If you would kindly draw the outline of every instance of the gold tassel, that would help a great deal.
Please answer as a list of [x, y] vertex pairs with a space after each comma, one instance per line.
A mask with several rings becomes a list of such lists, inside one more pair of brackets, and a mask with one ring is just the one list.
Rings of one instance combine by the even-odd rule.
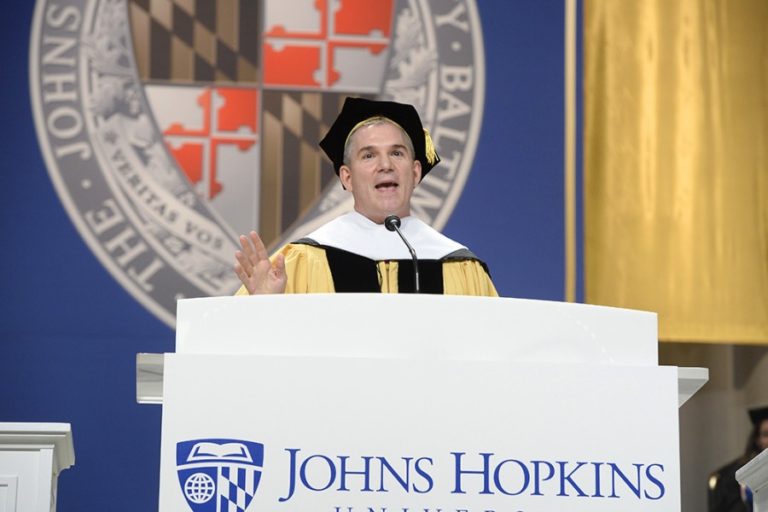
[[430, 165], [434, 165], [437, 160], [437, 154], [429, 131], [425, 127], [424, 131], [425, 139], [425, 155], [427, 160]]

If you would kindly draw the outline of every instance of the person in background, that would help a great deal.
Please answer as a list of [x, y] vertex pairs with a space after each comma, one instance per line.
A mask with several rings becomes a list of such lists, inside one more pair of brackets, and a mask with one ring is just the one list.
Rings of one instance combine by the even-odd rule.
[[753, 427], [747, 442], [747, 446], [743, 455], [711, 474], [709, 478], [709, 492], [708, 496], [709, 512], [752, 512], [752, 506], [751, 493], [740, 485], [735, 477], [735, 472], [764, 450], [768, 449], [768, 406], [749, 410], [749, 414]]

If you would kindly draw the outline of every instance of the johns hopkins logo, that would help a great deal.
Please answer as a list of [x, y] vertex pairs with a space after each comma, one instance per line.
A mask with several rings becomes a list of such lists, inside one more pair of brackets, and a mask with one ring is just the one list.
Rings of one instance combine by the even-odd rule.
[[252, 500], [260, 481], [263, 462], [264, 450], [262, 444], [248, 441], [228, 439], [199, 439], [177, 443], [177, 468], [181, 490], [188, 504], [194, 512], [245, 512]]

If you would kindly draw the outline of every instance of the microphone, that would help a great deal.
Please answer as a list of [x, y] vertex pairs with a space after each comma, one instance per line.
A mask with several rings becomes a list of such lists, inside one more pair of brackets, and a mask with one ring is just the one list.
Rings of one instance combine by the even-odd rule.
[[411, 246], [402, 233], [399, 228], [401, 225], [401, 219], [396, 215], [391, 215], [385, 218], [384, 224], [387, 230], [396, 232], [405, 244], [412, 258], [414, 267], [414, 277], [415, 293], [420, 293], [420, 282], [418, 266], [418, 261], [416, 253], [412, 246]]

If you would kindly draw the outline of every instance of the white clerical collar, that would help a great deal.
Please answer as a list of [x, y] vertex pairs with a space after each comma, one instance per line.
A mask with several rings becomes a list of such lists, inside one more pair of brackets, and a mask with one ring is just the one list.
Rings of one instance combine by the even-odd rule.
[[[335, 219], [306, 236], [320, 244], [337, 248], [375, 260], [410, 259], [410, 254], [397, 233], [388, 231], [383, 224], [377, 224], [354, 210]], [[465, 247], [441, 234], [416, 217], [410, 216], [401, 219], [401, 231], [414, 249], [419, 259], [439, 259]]]

